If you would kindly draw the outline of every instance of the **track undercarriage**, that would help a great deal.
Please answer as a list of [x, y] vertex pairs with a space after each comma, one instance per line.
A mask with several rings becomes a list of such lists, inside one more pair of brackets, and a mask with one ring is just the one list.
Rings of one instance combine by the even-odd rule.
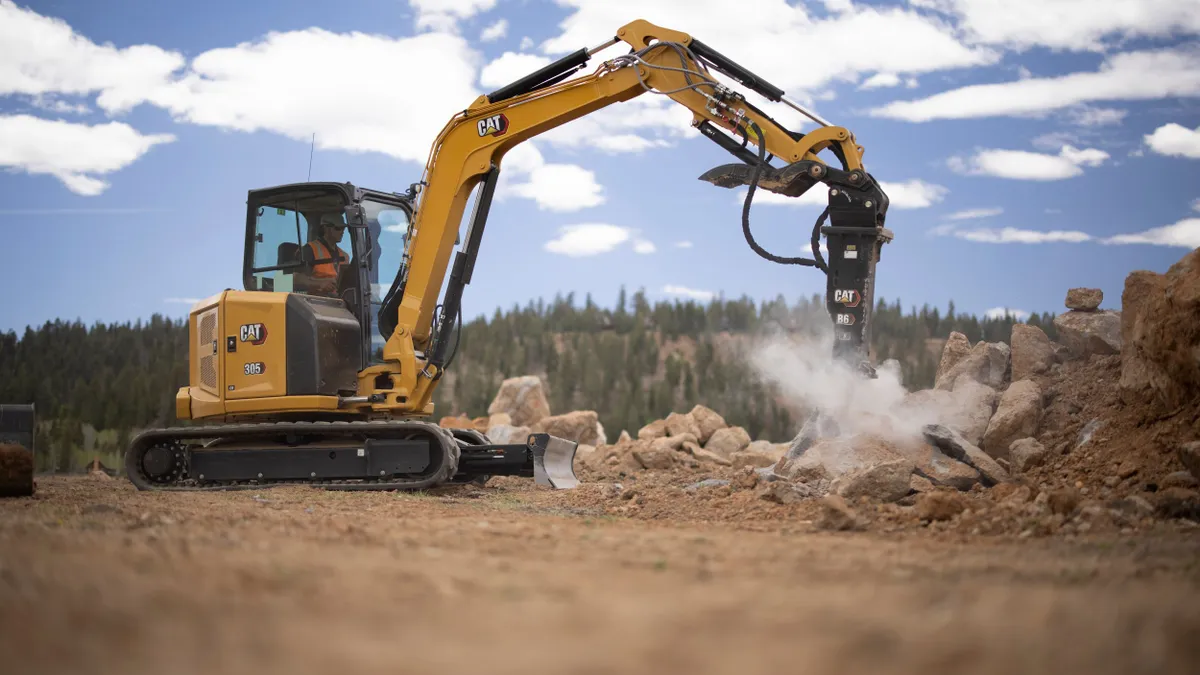
[[192, 491], [253, 489], [289, 485], [304, 485], [333, 490], [421, 490], [449, 483], [483, 480], [495, 474], [534, 477], [537, 483], [563, 489], [577, 486], [572, 464], [577, 443], [544, 434], [530, 434], [524, 444], [494, 445], [479, 431], [443, 428], [427, 422], [403, 420], [397, 421], [282, 422], [210, 425], [149, 430], [134, 438], [126, 454], [125, 469], [131, 481], [140, 490]]

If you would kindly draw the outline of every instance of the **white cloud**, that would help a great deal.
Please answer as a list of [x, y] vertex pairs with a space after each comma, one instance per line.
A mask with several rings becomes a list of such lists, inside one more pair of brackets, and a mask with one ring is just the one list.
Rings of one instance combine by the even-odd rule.
[[[684, 240], [682, 241], [675, 242], [674, 246], [678, 248], [683, 248], [685, 249], [694, 247], [691, 241]], [[1197, 200], [1196, 204], [1197, 210], [1200, 210], [1200, 200]]]
[[[927, 208], [942, 201], [949, 190], [942, 186], [915, 179], [903, 182], [894, 182], [880, 181], [880, 188], [889, 198], [889, 209], [914, 209]], [[822, 183], [812, 187], [799, 197], [788, 197], [761, 189], [756, 189], [752, 206], [760, 204], [823, 208], [829, 204], [828, 189]], [[740, 189], [735, 192], [738, 205], [744, 203], [747, 190]]]
[[642, 254], [652, 254], [657, 250], [653, 242], [643, 239], [638, 239], [634, 241], [634, 246], [633, 246], [635, 253]]
[[914, 122], [924, 122], [940, 119], [962, 119], [995, 116], [1035, 116], [1079, 104], [1097, 101], [1125, 101], [1200, 96], [1200, 50], [1179, 48], [1121, 53], [1109, 56], [1098, 71], [1073, 73], [1056, 77], [1022, 79], [1004, 83], [971, 85], [917, 100], [893, 102], [872, 110], [870, 115]]
[[1004, 307], [995, 307], [985, 311], [984, 316], [989, 319], [1002, 319], [1007, 316], [1011, 316], [1018, 321], [1023, 321], [1031, 315], [1029, 311]]
[[690, 110], [665, 97], [648, 93], [634, 99], [614, 104], [550, 130], [539, 136], [539, 140], [564, 148], [580, 148], [589, 147], [609, 153], [639, 153], [652, 147], [669, 147], [674, 140], [698, 137], [700, 132], [691, 126], [693, 116]]
[[1114, 125], [1120, 124], [1128, 114], [1127, 110], [1108, 108], [1102, 108], [1082, 105], [1078, 107], [1068, 110], [1068, 116], [1073, 124], [1088, 127]]
[[1191, 203], [1191, 207], [1193, 211], [1195, 211], [1200, 212], [1200, 199], [1196, 199]]
[[[181, 54], [145, 44], [119, 49], [110, 45], [98, 46], [63, 22], [17, 8], [10, 0], [0, 0], [0, 94], [23, 94], [42, 98], [97, 94], [96, 106], [108, 114], [118, 114], [144, 103], [167, 109], [177, 121], [246, 132], [269, 131], [307, 143], [315, 132], [317, 148], [380, 153], [424, 164], [431, 142], [449, 118], [480, 95], [474, 85], [482, 59], [462, 37], [437, 32], [402, 38], [356, 33], [337, 34], [319, 29], [268, 34], [257, 40], [202, 52], [189, 63]], [[494, 5], [494, 0], [423, 0], [414, 4], [419, 16], [436, 15], [464, 18]], [[417, 68], [408, 73], [403, 87], [383, 85], [394, 80], [396, 63], [438, 63], [438, 68]], [[337, 81], [336, 91], [311, 84]], [[421, 91], [421, 105], [412, 105], [412, 91]], [[346, 104], [344, 92], [355, 91], [354, 104]]]
[[496, 5], [496, 0], [408, 0], [417, 13], [416, 24], [417, 29], [431, 29], [437, 31], [451, 31], [455, 30], [459, 21], [469, 18], [481, 12], [492, 9]]
[[1170, 123], [1159, 127], [1152, 133], [1144, 136], [1145, 141], [1153, 151], [1163, 155], [1183, 157], [1194, 159], [1200, 158], [1200, 127], [1190, 130], [1183, 126], [1175, 123]]
[[1078, 149], [1068, 145], [1064, 145], [1060, 152], [1060, 157], [1078, 166], [1097, 167], [1110, 157], [1108, 153], [1097, 149]]
[[864, 81], [859, 87], [859, 89], [867, 90], [871, 89], [891, 87], [895, 87], [901, 85], [901, 79], [897, 74], [884, 72], [875, 74]]
[[1139, 233], [1114, 236], [1101, 241], [1105, 244], [1141, 244], [1182, 247], [1192, 249], [1200, 247], [1200, 218], [1187, 218], [1170, 225], [1150, 229]]
[[519, 49], [522, 51], [528, 50], [534, 47], [534, 41], [530, 37], [526, 36], [527, 37], [523, 37], [519, 45]]
[[81, 195], [94, 196], [106, 190], [109, 184], [98, 177], [128, 166], [156, 145], [175, 141], [175, 136], [168, 134], [143, 135], [128, 125], [119, 122], [91, 125], [47, 120], [26, 115], [0, 116], [0, 165], [28, 173], [53, 175], [64, 183], [69, 190]]
[[[573, 10], [559, 23], [563, 32], [542, 44], [546, 54], [564, 54], [596, 43], [635, 17], [685, 32], [718, 48], [722, 53], [802, 101], [835, 82], [856, 82], [861, 74], [884, 72], [911, 75], [995, 63], [1000, 55], [992, 49], [967, 47], [957, 38], [951, 25], [908, 8], [842, 4], [843, 11], [827, 17], [813, 17], [803, 4], [790, 5], [784, 0], [765, 0], [737, 12], [737, 21], [730, 21], [729, 4], [724, 0], [609, 0], [603, 3], [586, 0], [556, 0], [557, 4]], [[804, 45], [804, 68], [779, 55], [797, 53], [797, 45]]]
[[169, 297], [164, 299], [164, 303], [193, 305], [201, 300], [197, 298]]
[[506, 19], [501, 19], [484, 28], [481, 32], [479, 38], [481, 42], [490, 42], [504, 38], [507, 34], [508, 22]]
[[[337, 34], [314, 28], [303, 31], [269, 34], [259, 41], [206, 51], [195, 58], [185, 76], [146, 94], [146, 100], [170, 111], [178, 121], [248, 132], [267, 130], [307, 143], [315, 131], [317, 148], [359, 152], [381, 152], [399, 159], [425, 163], [432, 141], [454, 113], [460, 111], [479, 95], [473, 86], [479, 59], [462, 37], [433, 32], [402, 39], [359, 33]], [[393, 86], [397, 63], [438, 63], [436, 68], [410, 68], [402, 85]], [[337, 82], [336, 91], [312, 84], [316, 82]], [[413, 105], [412, 92], [420, 92], [421, 105]], [[352, 104], [343, 94], [354, 91]]]
[[964, 210], [949, 214], [945, 219], [952, 220], [962, 220], [986, 218], [1001, 215], [1005, 210], [1000, 207], [991, 207], [989, 208], [980, 208]]
[[694, 289], [678, 285], [667, 285], [662, 288], [662, 292], [666, 294], [685, 297], [692, 299], [706, 302], [711, 300], [715, 297], [715, 293], [710, 291]]
[[1057, 156], [1025, 151], [994, 149], [979, 150], [972, 158], [951, 157], [946, 163], [952, 170], [965, 175], [979, 175], [1021, 180], [1037, 180], [1041, 181], [1060, 180], [1083, 174], [1082, 166], [1096, 167], [1109, 158], [1109, 154], [1097, 149], [1078, 149], [1065, 144]]
[[1042, 231], [1006, 227], [999, 229], [984, 228], [971, 230], [953, 230], [948, 233], [965, 240], [980, 243], [1004, 244], [1009, 243], [1040, 244], [1045, 243], [1079, 243], [1092, 240], [1091, 235], [1078, 231], [1066, 231], [1060, 230]]
[[512, 52], [506, 52], [489, 63], [480, 72], [479, 81], [482, 86], [495, 89], [509, 84], [549, 64], [552, 60], [540, 55]]
[[561, 212], [568, 212], [599, 205], [605, 202], [602, 187], [596, 182], [594, 172], [575, 165], [565, 164], [546, 164], [531, 171], [527, 181], [511, 185], [511, 191], [515, 196], [535, 201], [540, 209]]
[[69, 103], [49, 94], [45, 95], [40, 94], [32, 97], [30, 102], [35, 107], [41, 110], [61, 114], [69, 114], [82, 115], [91, 113], [92, 111], [90, 107], [82, 103]]
[[606, 202], [602, 186], [596, 181], [594, 172], [576, 165], [568, 164], [547, 163], [535, 145], [527, 141], [510, 150], [501, 161], [501, 171], [495, 194], [497, 200], [503, 201], [510, 196], [533, 200], [539, 209], [560, 212], [568, 212], [596, 206]]
[[609, 224], [578, 224], [560, 228], [558, 237], [546, 243], [543, 248], [550, 252], [575, 257], [591, 256], [610, 252], [630, 239], [632, 234], [630, 229]]
[[186, 63], [182, 55], [150, 45], [137, 45], [119, 49], [111, 45], [98, 45], [78, 34], [65, 21], [40, 15], [33, 11], [19, 7], [10, 0], [0, 0], [0, 95], [23, 94], [35, 96], [54, 94], [83, 95], [98, 93], [97, 105], [108, 112], [124, 112], [143, 97], [145, 92], [158, 86]]
[[948, 189], [942, 186], [925, 182], [918, 179], [898, 183], [880, 181], [880, 187], [889, 198], [889, 208], [904, 209], [916, 209], [929, 207], [936, 203], [940, 203], [948, 192]]
[[1006, 46], [1020, 50], [1040, 46], [1056, 49], [1101, 51], [1116, 40], [1134, 38], [1159, 38], [1200, 33], [1200, 3], [1195, 0], [1002, 0], [911, 0], [911, 5], [929, 8], [954, 16], [959, 26], [973, 41]]

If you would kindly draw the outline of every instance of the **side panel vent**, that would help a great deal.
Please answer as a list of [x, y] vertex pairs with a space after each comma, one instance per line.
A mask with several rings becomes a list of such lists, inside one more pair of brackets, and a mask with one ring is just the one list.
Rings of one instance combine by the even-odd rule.
[[218, 349], [213, 345], [217, 344], [218, 306], [201, 313], [198, 319], [198, 343], [195, 350], [199, 357], [200, 383], [202, 388], [215, 395], [219, 395], [217, 369]]

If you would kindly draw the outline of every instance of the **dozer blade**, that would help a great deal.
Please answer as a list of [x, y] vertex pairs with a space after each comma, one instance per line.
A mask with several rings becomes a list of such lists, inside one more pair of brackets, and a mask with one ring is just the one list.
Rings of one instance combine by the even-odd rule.
[[533, 457], [535, 482], [540, 485], [548, 485], [556, 489], [572, 489], [580, 484], [573, 471], [573, 462], [578, 443], [555, 437], [548, 434], [535, 434], [530, 445]]

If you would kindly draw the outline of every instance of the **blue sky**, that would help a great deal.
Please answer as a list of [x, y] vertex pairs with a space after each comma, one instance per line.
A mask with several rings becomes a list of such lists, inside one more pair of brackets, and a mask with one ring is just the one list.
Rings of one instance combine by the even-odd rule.
[[[1068, 287], [1103, 288], [1105, 308], [1118, 308], [1124, 277], [1137, 268], [1162, 272], [1200, 242], [1200, 0], [1010, 0], [998, 11], [990, 0], [739, 2], [733, 13], [728, 2], [540, 0], [349, 0], [336, 4], [296, 1], [167, 3], [151, 0], [16, 3], [0, 0], [0, 229], [5, 238], [0, 331], [60, 318], [110, 322], [164, 315], [186, 316], [190, 300], [240, 285], [246, 190], [306, 179], [313, 133], [317, 136], [311, 177], [400, 192], [420, 176], [430, 144], [448, 117], [482, 94], [568, 52], [603, 42], [628, 20], [642, 18], [695, 35], [858, 136], [869, 169], [893, 198], [888, 224], [896, 235], [878, 268], [877, 297], [982, 314], [990, 310], [1060, 311]], [[648, 93], [548, 133], [509, 154], [474, 278], [463, 300], [465, 318], [571, 291], [611, 306], [621, 285], [662, 298], [810, 296], [824, 291], [824, 276], [813, 269], [774, 265], [755, 256], [742, 237], [740, 194], [695, 180], [705, 169], [734, 160], [688, 127], [689, 112]], [[808, 198], [784, 204], [760, 196], [750, 218], [758, 242], [779, 255], [801, 255], [820, 207]], [[773, 105], [768, 111], [804, 132], [813, 125]], [[623, 49], [598, 54], [586, 72]]]

